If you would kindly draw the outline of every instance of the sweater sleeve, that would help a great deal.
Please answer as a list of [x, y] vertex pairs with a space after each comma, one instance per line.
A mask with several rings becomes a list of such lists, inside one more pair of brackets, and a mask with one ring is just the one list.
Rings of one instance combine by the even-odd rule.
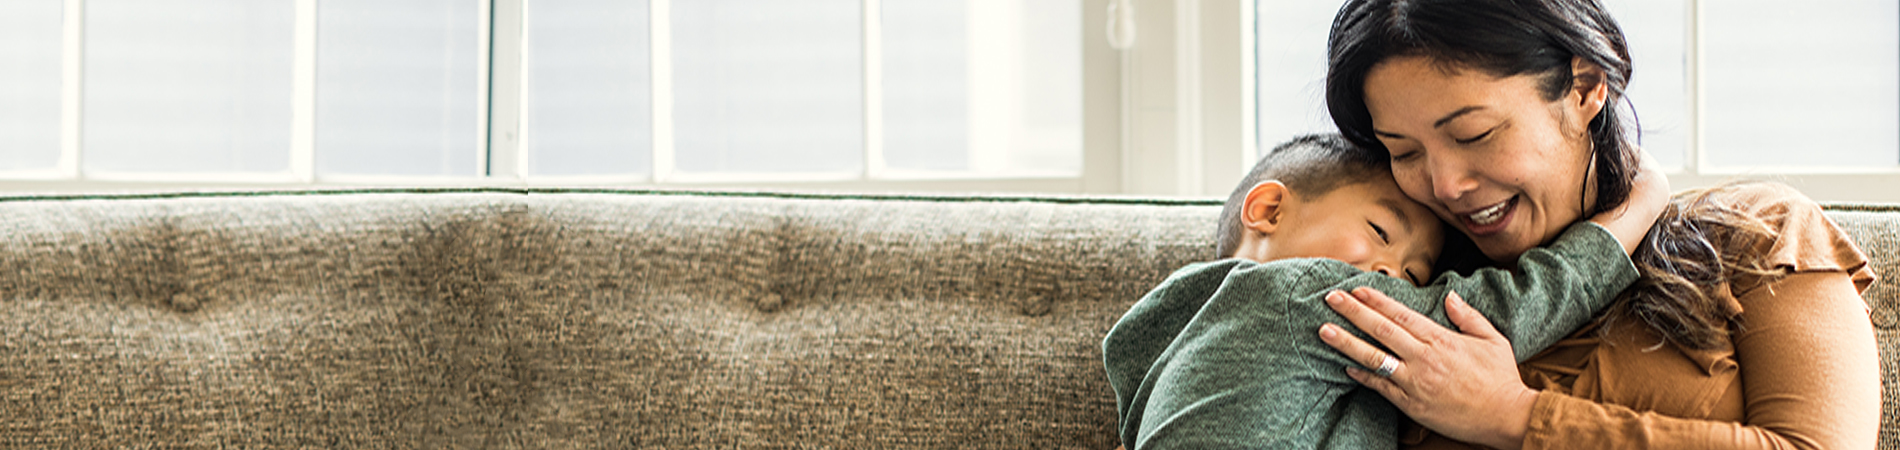
[[[1467, 303], [1489, 320], [1511, 344], [1517, 361], [1522, 362], [1589, 322], [1617, 298], [1618, 294], [1638, 279], [1638, 272], [1614, 235], [1599, 225], [1587, 221], [1573, 224], [1547, 248], [1534, 248], [1518, 257], [1518, 273], [1496, 268], [1480, 269], [1468, 276], [1450, 273], [1441, 276], [1438, 283], [1459, 294]], [[1411, 305], [1416, 309], [1432, 312], [1431, 317], [1442, 325], [1451, 326], [1442, 315], [1443, 292], [1431, 306]]]
[[1784, 276], [1766, 283], [1734, 282], [1740, 324], [1731, 336], [1742, 381], [1745, 421], [1741, 423], [1671, 417], [1612, 404], [1604, 404], [1546, 391], [1536, 400], [1525, 439], [1525, 449], [1610, 448], [1728, 449], [1779, 448], [1828, 449], [1874, 448], [1881, 409], [1881, 382], [1874, 336], [1866, 305], [1859, 295], [1874, 279], [1864, 256], [1815, 204], [1786, 187], [1752, 189], [1741, 206], [1777, 229], [1779, 238], [1756, 251]]

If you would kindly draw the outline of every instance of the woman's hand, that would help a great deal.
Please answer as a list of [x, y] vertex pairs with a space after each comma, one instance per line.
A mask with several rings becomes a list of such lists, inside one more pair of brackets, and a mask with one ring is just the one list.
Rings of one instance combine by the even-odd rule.
[[[1399, 363], [1387, 378], [1356, 368], [1348, 368], [1348, 375], [1384, 396], [1415, 421], [1449, 438], [1504, 449], [1520, 448], [1537, 392], [1522, 384], [1509, 342], [1483, 317], [1463, 302], [1454, 292], [1446, 297], [1446, 314], [1463, 332], [1447, 329], [1372, 288], [1360, 287], [1349, 296], [1339, 291], [1327, 295], [1329, 306], [1390, 349]], [[1329, 323], [1319, 330], [1323, 341], [1366, 367], [1380, 367], [1387, 353]]]

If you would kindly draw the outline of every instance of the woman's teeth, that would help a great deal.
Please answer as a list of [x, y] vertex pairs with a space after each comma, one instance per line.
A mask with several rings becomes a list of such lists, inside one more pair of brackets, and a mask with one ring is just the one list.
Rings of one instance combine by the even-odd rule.
[[1508, 200], [1489, 208], [1474, 213], [1468, 214], [1466, 218], [1473, 223], [1480, 226], [1494, 224], [1502, 218], [1507, 207], [1514, 202]]

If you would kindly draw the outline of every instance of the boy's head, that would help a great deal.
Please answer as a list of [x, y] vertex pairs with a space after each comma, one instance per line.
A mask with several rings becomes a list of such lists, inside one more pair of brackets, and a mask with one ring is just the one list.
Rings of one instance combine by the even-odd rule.
[[1443, 239], [1443, 226], [1429, 210], [1406, 197], [1393, 180], [1388, 162], [1374, 153], [1357, 149], [1337, 134], [1302, 136], [1276, 147], [1262, 157], [1227, 200], [1219, 222], [1217, 250], [1220, 258], [1236, 257], [1260, 261], [1302, 257], [1316, 257], [1340, 260], [1363, 270], [1382, 273], [1418, 284], [1428, 282]]

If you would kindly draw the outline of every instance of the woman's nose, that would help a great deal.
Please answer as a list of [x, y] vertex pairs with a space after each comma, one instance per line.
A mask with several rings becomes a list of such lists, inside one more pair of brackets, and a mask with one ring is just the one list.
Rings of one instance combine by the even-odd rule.
[[1436, 198], [1447, 202], [1457, 200], [1477, 187], [1476, 181], [1468, 162], [1450, 153], [1455, 152], [1436, 152], [1439, 154], [1428, 156], [1427, 162]]

